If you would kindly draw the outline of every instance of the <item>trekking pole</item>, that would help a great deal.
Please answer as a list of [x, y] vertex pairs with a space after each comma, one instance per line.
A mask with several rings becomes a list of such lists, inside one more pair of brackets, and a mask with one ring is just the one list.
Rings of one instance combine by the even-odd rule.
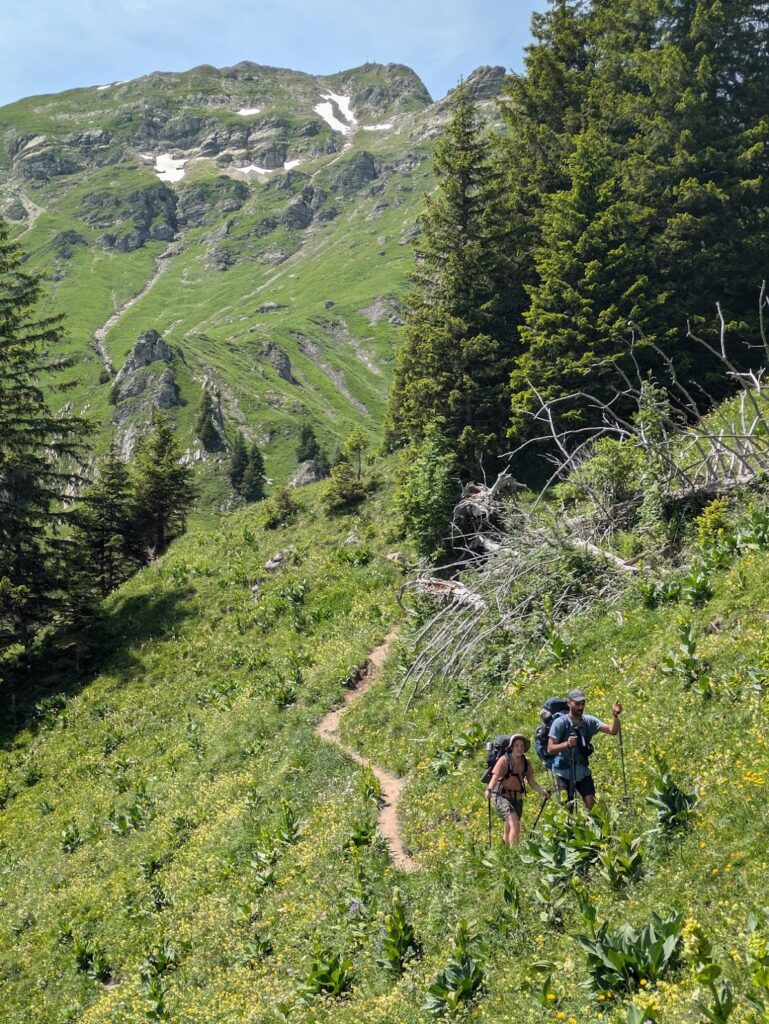
[[624, 752], [622, 733], [621, 721], [618, 717], [618, 740], [624, 796], [623, 797], [623, 801], [626, 806], [629, 800], [626, 776]]
[[534, 831], [543, 812], [546, 804], [549, 799], [551, 794], [547, 792], [543, 799], [542, 804], [533, 823], [531, 831]]
[[488, 813], [488, 837], [489, 835], [488, 844], [490, 850], [492, 846], [492, 820], [491, 803], [491, 799], [487, 797]]
[[570, 819], [573, 815], [575, 810], [576, 798], [576, 746], [571, 746], [571, 791], [569, 804], [568, 806]]

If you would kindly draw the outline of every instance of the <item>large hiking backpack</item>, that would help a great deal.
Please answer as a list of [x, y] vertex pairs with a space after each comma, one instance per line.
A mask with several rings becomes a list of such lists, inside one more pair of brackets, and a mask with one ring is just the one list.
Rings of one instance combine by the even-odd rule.
[[486, 768], [481, 778], [482, 783], [489, 783], [495, 766], [499, 758], [504, 755], [508, 748], [511, 737], [510, 735], [501, 735], [495, 737], [492, 741], [486, 743], [487, 757]]
[[[547, 753], [549, 734], [553, 724], [558, 718], [568, 714], [568, 704], [565, 698], [555, 697], [545, 701], [541, 713], [542, 724], [536, 729], [534, 745], [538, 755], [549, 771], [555, 761], [555, 756]], [[582, 729], [576, 729], [580, 750], [586, 762], [594, 752], [593, 746]]]
[[558, 718], [568, 713], [568, 704], [565, 698], [553, 697], [545, 701], [540, 714], [541, 722], [535, 733], [534, 742], [535, 750], [545, 767], [550, 770], [555, 760], [555, 756], [548, 754], [548, 741], [550, 730], [554, 721]]

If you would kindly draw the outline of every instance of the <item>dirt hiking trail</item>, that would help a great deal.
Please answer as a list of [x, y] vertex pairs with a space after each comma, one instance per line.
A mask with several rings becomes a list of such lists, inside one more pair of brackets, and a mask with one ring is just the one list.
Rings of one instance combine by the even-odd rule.
[[354, 687], [346, 692], [343, 706], [327, 714], [317, 726], [315, 731], [322, 740], [335, 745], [357, 764], [370, 768], [382, 787], [382, 799], [378, 815], [379, 828], [389, 847], [391, 860], [396, 868], [409, 872], [417, 868], [416, 862], [405, 852], [397, 815], [397, 803], [406, 782], [371, 762], [341, 742], [338, 735], [341, 720], [347, 709], [367, 691], [378, 677], [396, 636], [396, 630], [392, 630], [370, 654]]

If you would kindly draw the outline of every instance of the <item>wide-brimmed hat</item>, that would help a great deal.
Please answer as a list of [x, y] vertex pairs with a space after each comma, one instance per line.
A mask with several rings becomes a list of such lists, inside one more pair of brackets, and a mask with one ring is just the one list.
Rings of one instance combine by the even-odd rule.
[[527, 737], [522, 734], [514, 734], [510, 739], [508, 746], [508, 748], [511, 748], [516, 740], [522, 740], [524, 744], [524, 752], [528, 751], [530, 747], [530, 741]]
[[586, 701], [587, 697], [584, 691], [580, 689], [575, 689], [570, 691], [567, 695], [567, 700], [578, 702]]

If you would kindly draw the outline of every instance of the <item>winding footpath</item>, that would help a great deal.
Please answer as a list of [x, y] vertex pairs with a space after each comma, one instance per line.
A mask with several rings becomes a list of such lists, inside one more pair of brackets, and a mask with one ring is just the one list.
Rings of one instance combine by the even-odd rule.
[[170, 257], [179, 253], [178, 241], [174, 241], [161, 253], [155, 259], [153, 273], [141, 290], [119, 307], [103, 326], [95, 330], [93, 334], [93, 346], [98, 353], [106, 370], [114, 374], [114, 366], [105, 344], [105, 339], [107, 335], [129, 309], [146, 296], [163, 274], [170, 264]]
[[409, 872], [417, 868], [416, 863], [405, 851], [397, 814], [397, 803], [406, 782], [382, 769], [342, 743], [338, 735], [341, 720], [347, 709], [369, 689], [380, 673], [396, 635], [394, 629], [385, 638], [381, 644], [372, 651], [354, 688], [347, 691], [344, 704], [341, 708], [328, 713], [317, 726], [315, 731], [322, 740], [335, 745], [354, 762], [371, 770], [381, 785], [382, 793], [378, 817], [379, 828], [389, 847], [391, 860], [396, 868]]

